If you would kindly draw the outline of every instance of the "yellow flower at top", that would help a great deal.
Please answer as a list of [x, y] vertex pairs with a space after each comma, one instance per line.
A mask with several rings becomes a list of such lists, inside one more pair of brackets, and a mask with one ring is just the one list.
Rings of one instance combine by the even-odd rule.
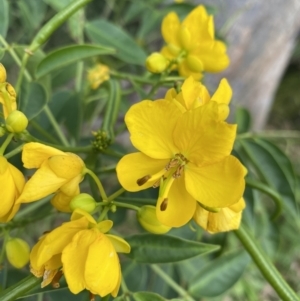
[[[68, 206], [68, 202], [71, 201], [72, 197], [79, 194], [79, 183], [82, 181], [85, 168], [85, 164], [80, 157], [72, 153], [67, 153], [40, 143], [31, 142], [24, 145], [22, 155], [22, 159], [25, 168], [37, 168], [37, 170], [25, 185], [23, 190], [17, 201], [18, 204], [36, 201], [53, 193], [56, 193], [54, 200], [58, 198], [61, 205]], [[71, 210], [62, 210], [66, 212]], [[56, 203], [51, 202], [55, 206]], [[56, 209], [60, 210], [60, 206]]]
[[175, 12], [171, 12], [163, 19], [161, 31], [166, 44], [162, 49], [161, 52], [165, 57], [176, 62], [175, 67], [181, 76], [187, 77], [191, 75], [198, 80], [202, 77], [202, 72], [219, 72], [225, 69], [229, 64], [229, 59], [226, 53], [226, 45], [222, 42], [215, 39], [213, 16], [208, 15], [204, 6], [200, 5], [190, 12], [186, 18], [181, 23], [178, 16]]
[[121, 279], [121, 273], [119, 259], [116, 252], [130, 253], [130, 247], [126, 241], [119, 237], [105, 233], [107, 233], [113, 225], [112, 221], [108, 220], [97, 223], [91, 215], [77, 208], [72, 215], [71, 221], [63, 224], [49, 233], [44, 235], [40, 240], [33, 248], [30, 256], [31, 272], [37, 277], [43, 277], [42, 287], [43, 287], [54, 281], [57, 274], [62, 270], [64, 274], [69, 288], [72, 293], [76, 294], [85, 289], [89, 290], [93, 294], [97, 294], [103, 297], [111, 293], [113, 297], [117, 297]]
[[22, 191], [25, 184], [25, 180], [23, 174], [14, 166], [8, 162], [6, 158], [0, 155], [0, 184], [1, 182], [0, 197], [1, 202], [0, 211], [0, 222], [4, 223], [10, 221], [14, 216], [17, 212], [19, 210], [20, 204], [16, 204], [16, 201], [20, 195]]
[[96, 89], [105, 81], [109, 80], [110, 76], [109, 75], [109, 67], [103, 64], [97, 64], [96, 66], [88, 71], [88, 80], [91, 87], [91, 88], [95, 90]]
[[245, 186], [244, 178], [246, 171], [238, 159], [230, 155], [236, 135], [236, 126], [219, 120], [219, 107], [216, 101], [211, 101], [194, 109], [182, 112], [178, 106], [173, 102], [164, 99], [153, 101], [145, 100], [131, 107], [125, 117], [126, 124], [131, 135], [130, 138], [134, 146], [140, 151], [123, 157], [119, 162], [116, 169], [118, 178], [122, 186], [129, 191], [137, 191], [151, 187], [159, 187], [159, 195], [156, 207], [157, 218], [162, 224], [172, 227], [179, 227], [185, 224], [193, 217], [198, 202], [206, 207], [217, 208], [222, 208], [230, 206], [238, 202], [242, 197]]
[[232, 96], [232, 90], [228, 82], [225, 78], [222, 79], [215, 93], [211, 98], [207, 89], [204, 85], [197, 81], [191, 76], [185, 80], [181, 87], [181, 90], [178, 94], [174, 88], [169, 89], [165, 95], [165, 99], [172, 101], [176, 101], [176, 103], [182, 112], [196, 108], [205, 104], [210, 101], [214, 101], [218, 104], [219, 116], [220, 121], [224, 120], [228, 117], [229, 113], [229, 104], [231, 100]]

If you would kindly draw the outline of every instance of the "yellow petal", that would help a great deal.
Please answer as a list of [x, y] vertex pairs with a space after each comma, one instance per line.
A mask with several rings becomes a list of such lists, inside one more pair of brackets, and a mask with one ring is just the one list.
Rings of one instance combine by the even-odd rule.
[[157, 173], [165, 168], [169, 161], [169, 159], [160, 160], [158, 159], [153, 159], [140, 152], [126, 155], [122, 158], [117, 165], [116, 170], [119, 181], [124, 188], [129, 191], [139, 191], [153, 186], [154, 183], [160, 179], [153, 177], [146, 182], [142, 185], [138, 185], [137, 180], [147, 176], [151, 176]]
[[178, 65], [178, 71], [181, 76], [186, 77], [192, 76], [195, 80], [200, 80], [203, 76], [201, 72], [196, 72], [190, 69], [189, 64], [188, 66], [187, 60], [183, 59]]
[[78, 195], [79, 193], [79, 187], [78, 189], [78, 193], [72, 196], [67, 195], [62, 192], [63, 191], [58, 191], [51, 200], [51, 204], [58, 210], [62, 212], [70, 212], [72, 211], [69, 206], [70, 203], [74, 196]]
[[119, 287], [120, 289], [121, 279], [121, 268], [119, 264], [119, 275], [117, 284], [113, 291], [111, 293], [112, 296], [115, 297], [118, 295]]
[[126, 114], [125, 119], [128, 129], [131, 135], [130, 138], [134, 146], [145, 154], [152, 158], [163, 159], [170, 158], [179, 151], [174, 145], [172, 136], [175, 124], [177, 123], [178, 118], [181, 114], [180, 110], [171, 101], [159, 100], [153, 101], [145, 100], [132, 106]]
[[119, 253], [130, 253], [131, 248], [129, 244], [122, 238], [114, 235], [111, 235], [107, 234], [106, 236], [110, 241], [114, 247], [115, 251]]
[[98, 224], [97, 223], [93, 217], [87, 212], [81, 209], [78, 208], [74, 210], [71, 217], [71, 221], [76, 221], [74, 220], [81, 219], [82, 217], [86, 217], [85, 218], [90, 224], [94, 225]]
[[31, 143], [26, 143], [23, 147], [22, 158], [23, 164], [24, 162], [24, 167], [29, 168], [39, 168], [45, 160], [55, 155], [62, 155], [65, 153], [61, 151], [52, 147], [44, 145], [44, 144], [33, 142], [29, 142]]
[[36, 201], [53, 193], [57, 191], [61, 186], [65, 184], [68, 180], [63, 178], [58, 177], [52, 170], [53, 169], [49, 168], [48, 161], [45, 161], [40, 168], [34, 174], [30, 179], [25, 185], [22, 193], [16, 202], [17, 203], [26, 203]]
[[83, 176], [80, 174], [79, 174], [72, 179], [67, 182], [62, 186], [60, 187], [60, 191], [61, 191], [65, 194], [71, 196], [77, 195], [79, 190], [79, 183], [83, 180]]
[[[63, 269], [66, 280], [69, 288], [72, 293], [76, 294], [88, 287], [85, 280], [85, 274], [86, 264], [88, 260], [88, 256], [90, 245], [97, 239], [97, 235], [95, 231], [89, 230], [82, 230], [75, 235], [70, 243], [63, 249], [62, 256]], [[98, 255], [98, 262], [104, 260]], [[91, 266], [92, 264], [95, 268], [95, 262], [91, 262]]]
[[185, 187], [184, 178], [180, 177], [174, 181], [167, 197], [167, 203], [166, 208], [162, 211], [162, 203], [166, 200], [159, 198], [157, 203], [156, 210], [157, 218], [161, 223], [170, 227], [179, 227], [185, 225], [192, 217], [195, 211], [196, 207], [196, 202], [194, 198], [188, 193]]
[[20, 204], [15, 204], [7, 214], [0, 217], [0, 222], [2, 223], [6, 223], [10, 221], [16, 214], [18, 211], [20, 207]]
[[105, 233], [109, 231], [112, 227], [113, 226], [113, 222], [110, 220], [104, 220], [106, 221], [102, 221], [98, 223], [96, 227], [100, 232]]
[[11, 175], [13, 179], [17, 193], [18, 197], [20, 195], [23, 189], [25, 184], [25, 180], [24, 176], [21, 171], [14, 166], [15, 165], [9, 164], [8, 163], [8, 168], [9, 172]]
[[176, 90], [173, 88], [172, 88], [168, 90], [167, 91], [164, 98], [168, 100], [173, 101], [174, 98], [176, 98], [177, 94]]
[[192, 46], [192, 42], [193, 42], [191, 38], [191, 34], [189, 30], [186, 26], [182, 25], [181, 25], [179, 29], [178, 35], [181, 47], [186, 50], [190, 50], [190, 49]]
[[227, 106], [230, 102], [232, 97], [232, 91], [231, 87], [228, 82], [227, 79], [223, 78], [220, 82], [220, 83], [216, 91], [213, 95], [211, 99], [211, 100], [215, 101], [220, 104], [227, 104]]
[[219, 117], [218, 119], [219, 121], [223, 121], [229, 116], [229, 112], [230, 114], [229, 106], [225, 104], [219, 104], [218, 108], [219, 110], [218, 109], [219, 113]]
[[244, 169], [239, 160], [232, 156], [228, 156], [222, 161], [209, 165], [199, 167], [191, 163], [186, 166], [185, 173], [185, 182], [187, 191], [199, 202], [208, 207], [214, 207], [221, 208], [230, 206], [239, 201], [243, 194], [245, 188]]
[[87, 289], [91, 291], [92, 293], [97, 294], [103, 297], [113, 292], [118, 284], [120, 275], [119, 259], [117, 255], [113, 246], [108, 238], [103, 234], [99, 232], [97, 236], [95, 241], [90, 244], [87, 259], [86, 257], [86, 262], [84, 274]]
[[200, 73], [205, 70], [202, 62], [200, 58], [196, 56], [192, 55], [188, 55], [186, 58], [186, 63], [189, 68], [192, 72]]
[[213, 102], [210, 102], [193, 110], [188, 111], [182, 115], [180, 122], [178, 122], [174, 131], [174, 139], [177, 146], [185, 157], [190, 161], [198, 165], [204, 165], [213, 163], [222, 159], [229, 155], [231, 152], [236, 135], [236, 125], [231, 125], [224, 122], [218, 122], [218, 116], [219, 112], [217, 103]]
[[177, 14], [175, 12], [171, 12], [163, 19], [162, 24], [161, 32], [162, 30], [162, 35], [166, 43], [169, 43], [179, 46], [179, 43], [177, 38], [180, 25], [180, 21]]
[[[194, 215], [194, 219], [196, 223], [209, 232], [214, 233], [229, 231], [234, 230], [239, 228], [240, 223], [242, 215], [242, 211], [244, 208], [244, 206], [241, 206], [240, 201], [235, 204], [231, 206], [223, 208], [217, 213], [210, 212], [198, 205]], [[231, 208], [234, 206], [239, 206], [242, 210], [236, 211]]]

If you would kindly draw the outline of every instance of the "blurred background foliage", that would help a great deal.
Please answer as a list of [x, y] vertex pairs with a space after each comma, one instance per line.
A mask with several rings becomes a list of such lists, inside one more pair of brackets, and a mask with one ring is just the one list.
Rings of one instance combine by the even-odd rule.
[[[109, 194], [119, 187], [113, 170], [120, 154], [130, 149], [123, 121], [124, 114], [133, 103], [144, 98], [150, 86], [139, 86], [138, 80], [132, 79], [119, 81], [117, 76], [111, 76], [114, 80], [105, 83], [95, 91], [88, 90], [86, 79], [86, 71], [99, 61], [120, 72], [138, 74], [153, 81], [158, 77], [145, 73], [144, 60], [150, 52], [160, 49], [162, 44], [160, 25], [163, 17], [170, 11], [176, 11], [182, 18], [200, 3], [164, 1], [116, 0], [99, 1], [95, 0], [74, 15], [54, 33], [44, 47], [35, 54], [28, 64], [28, 70], [33, 78], [33, 84], [24, 84], [21, 91], [21, 107], [31, 117], [30, 132], [38, 138], [48, 139], [48, 143], [57, 143], [57, 138], [43, 110], [43, 106], [47, 103], [74, 145], [88, 145], [93, 138], [90, 131], [99, 128], [105, 118], [107, 104], [114, 93], [114, 101], [118, 98], [118, 109], [112, 135], [116, 137], [111, 147], [116, 155], [116, 159], [108, 154], [88, 154], [85, 159], [87, 166], [97, 171]], [[243, 219], [282, 274], [295, 290], [299, 291], [300, 264], [299, 215], [297, 207], [299, 203], [299, 180], [300, 68], [300, 44], [299, 40], [289, 65], [278, 89], [265, 133], [250, 133], [251, 117], [243, 108], [237, 110], [236, 119], [239, 124], [239, 135], [235, 148], [235, 153], [249, 169], [249, 178], [265, 185], [281, 195], [282, 211], [275, 220], [270, 217], [280, 209], [267, 194], [249, 184], [245, 194], [247, 205]], [[129, 290], [133, 292], [149, 291], [163, 296], [131, 294], [134, 301], [161, 300], [209, 300], [213, 301], [246, 300], [279, 300], [276, 294], [260, 273], [233, 233], [208, 234], [192, 223], [182, 228], [171, 230], [170, 234], [176, 237], [219, 245], [222, 249], [211, 254], [196, 257], [179, 262], [151, 265], [122, 256], [122, 272]], [[0, 0], [0, 33], [19, 57], [42, 25], [73, 0]], [[67, 214], [55, 212], [45, 199], [35, 210], [26, 205], [10, 225], [16, 235], [20, 235], [33, 245], [42, 233], [60, 224], [67, 219]], [[75, 59], [64, 67], [60, 57], [44, 66], [40, 63], [48, 54], [66, 46], [85, 43], [115, 48], [117, 53], [82, 56], [83, 62], [80, 68]], [[134, 212], [119, 208], [116, 213], [110, 213], [110, 217], [115, 223], [117, 231], [125, 236], [144, 232], [138, 224]], [[60, 289], [47, 288], [41, 293], [35, 291], [25, 301], [88, 300], [87, 291], [75, 296], [68, 292], [63, 282]], [[16, 270], [5, 263], [0, 275], [1, 287], [8, 287], [28, 275], [28, 268]], [[15, 83], [19, 69], [6, 46], [0, 47], [0, 58], [8, 73], [9, 82]], [[119, 200], [126, 200], [136, 205], [143, 205], [145, 201], [155, 203], [156, 193], [153, 189], [137, 193], [125, 193]], [[166, 281], [165, 277], [172, 279], [188, 292], [193, 299], [185, 299], [173, 286], [171, 281]], [[77, 89], [75, 77], [79, 69], [84, 70], [83, 89]], [[16, 156], [9, 160], [22, 169], [20, 157]], [[223, 13], [212, 7], [207, 7], [209, 13]], [[173, 254], [177, 249], [165, 251], [160, 251]], [[89, 186], [85, 179], [83, 191]], [[115, 300], [129, 300], [121, 296]], [[30, 216], [26, 215], [26, 210], [30, 210]]]

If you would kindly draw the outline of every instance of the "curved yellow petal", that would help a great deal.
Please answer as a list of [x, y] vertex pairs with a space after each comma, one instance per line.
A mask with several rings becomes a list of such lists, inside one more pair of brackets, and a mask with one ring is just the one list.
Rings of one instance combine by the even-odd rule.
[[71, 221], [73, 221], [83, 218], [81, 217], [85, 217], [85, 218], [88, 222], [89, 223], [93, 225], [97, 225], [97, 223], [93, 217], [87, 212], [81, 209], [78, 208], [74, 210], [71, 216]]
[[168, 90], [167, 91], [164, 98], [165, 99], [172, 101], [173, 101], [174, 98], [176, 98], [177, 94], [176, 90], [173, 88], [172, 88]]
[[220, 83], [216, 91], [213, 95], [211, 99], [212, 101], [216, 101], [219, 104], [224, 104], [228, 105], [230, 103], [232, 96], [232, 89], [227, 80], [228, 79], [223, 78], [220, 82]]
[[[198, 225], [206, 230], [211, 233], [215, 233], [229, 231], [234, 230], [239, 228], [240, 223], [242, 215], [242, 211], [246, 205], [242, 199], [234, 205], [227, 207], [223, 208], [218, 212], [214, 213], [206, 210], [198, 205], [194, 215], [194, 219]], [[234, 206], [240, 208], [240, 210], [236, 211], [235, 208], [233, 209]]]
[[103, 233], [107, 233], [113, 226], [113, 222], [110, 220], [104, 220], [106, 221], [102, 221], [98, 223], [96, 227], [99, 231]]
[[188, 111], [183, 114], [174, 131], [174, 139], [177, 146], [185, 157], [191, 162], [200, 166], [201, 165], [211, 164], [224, 158], [231, 153], [236, 134], [236, 125], [231, 125], [224, 122], [218, 122], [219, 110], [216, 102], [210, 102], [193, 110]]
[[153, 186], [154, 183], [160, 179], [157, 178], [149, 177], [149, 180], [142, 184], [138, 185], [137, 181], [145, 177], [154, 175], [165, 168], [169, 161], [170, 160], [165, 159], [161, 160], [157, 159], [153, 159], [139, 152], [126, 155], [121, 159], [117, 165], [116, 170], [119, 182], [126, 190], [131, 191], [139, 191]]
[[45, 161], [40, 168], [34, 174], [30, 179], [25, 185], [22, 193], [18, 199], [17, 199], [16, 203], [26, 203], [36, 201], [51, 194], [55, 192], [69, 180], [63, 178], [57, 177], [57, 175], [53, 172], [49, 166], [47, 161]]
[[169, 158], [178, 152], [178, 151], [173, 142], [173, 133], [174, 127], [181, 113], [176, 105], [169, 101], [163, 100], [159, 100], [153, 101], [145, 100], [132, 106], [126, 114], [125, 119], [126, 124], [131, 135], [130, 138], [135, 147], [142, 152], [152, 158], [163, 159]]
[[109, 294], [114, 291], [119, 281], [120, 274], [119, 259], [117, 254], [113, 246], [108, 238], [103, 234], [99, 232], [97, 236], [95, 241], [90, 244], [88, 251], [88, 255], [86, 259], [86, 263], [85, 268], [84, 275], [87, 289], [91, 291], [92, 293], [97, 294], [103, 297]]
[[130, 253], [131, 248], [130, 246], [123, 238], [113, 235], [106, 234], [106, 236], [110, 241], [114, 247], [115, 251], [119, 253]]
[[[20, 170], [18, 169], [13, 165], [9, 163], [8, 166], [9, 173], [10, 173], [13, 179], [15, 186], [16, 191], [18, 196], [20, 195], [23, 189], [25, 184], [25, 180], [24, 176]], [[1, 183], [3, 183], [2, 181]]]
[[[157, 218], [161, 223], [170, 227], [180, 227], [184, 225], [189, 222], [193, 215], [195, 211], [196, 207], [196, 200], [186, 191], [184, 177], [180, 177], [174, 181], [167, 197], [167, 201], [160, 197], [157, 202], [156, 209]], [[164, 201], [165, 206], [161, 206]]]
[[65, 153], [59, 150], [49, 146], [47, 146], [43, 144], [35, 142], [29, 142], [31, 143], [26, 143], [23, 147], [22, 156], [22, 160], [24, 164], [24, 167], [29, 168], [39, 168], [42, 164], [44, 161], [53, 156], [58, 155], [64, 155]]
[[[85, 273], [88, 257], [89, 249], [92, 243], [96, 241], [97, 237], [97, 232], [90, 230], [83, 230], [75, 234], [71, 242], [69, 242], [63, 250], [62, 255], [63, 271], [69, 288], [72, 293], [77, 294], [81, 291], [87, 288]], [[91, 263], [92, 267], [95, 267], [96, 263], [93, 261]], [[98, 261], [102, 262], [103, 259], [98, 256]]]
[[170, 43], [175, 45], [178, 46], [179, 44], [177, 36], [178, 36], [178, 32], [180, 27], [180, 21], [178, 16], [175, 12], [171, 12], [163, 19], [162, 23], [161, 32], [162, 30], [162, 35], [166, 43]]
[[70, 180], [60, 187], [60, 191], [61, 191], [65, 194], [71, 196], [77, 195], [79, 192], [79, 183], [83, 180], [83, 176], [80, 174], [74, 177], [74, 178]]
[[239, 201], [243, 194], [245, 188], [244, 169], [239, 160], [232, 156], [229, 156], [221, 161], [213, 164], [199, 167], [191, 163], [186, 166], [185, 173], [185, 182], [187, 191], [198, 201], [202, 204], [208, 207], [214, 207], [221, 208], [230, 206]]
[[0, 217], [0, 222], [2, 223], [6, 223], [10, 221], [16, 214], [19, 210], [20, 206], [20, 204], [15, 204], [7, 214]]
[[[65, 194], [61, 191], [58, 191], [50, 201], [53, 206], [58, 210], [62, 212], [70, 212], [72, 211], [69, 206], [69, 205], [71, 201], [75, 195], [74, 195], [70, 196]], [[78, 192], [76, 195], [79, 194], [79, 190], [78, 188]]]
[[111, 293], [112, 296], [115, 297], [118, 295], [119, 290], [121, 282], [121, 268], [119, 263], [119, 275], [117, 284], [113, 291]]
[[179, 75], [184, 76], [182, 77], [187, 77], [191, 76], [196, 80], [200, 80], [203, 76], [202, 72], [196, 72], [190, 69], [188, 64], [187, 61], [188, 60], [183, 59], [178, 65], [178, 71]]

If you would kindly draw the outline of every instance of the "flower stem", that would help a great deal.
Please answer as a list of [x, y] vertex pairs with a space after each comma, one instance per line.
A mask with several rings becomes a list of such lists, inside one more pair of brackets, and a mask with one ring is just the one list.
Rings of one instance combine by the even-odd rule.
[[112, 201], [113, 200], [117, 197], [125, 192], [125, 189], [123, 188], [121, 188], [114, 193], [108, 197], [108, 201]]
[[17, 95], [19, 92], [21, 87], [23, 76], [23, 75], [25, 72], [26, 65], [29, 58], [29, 54], [27, 53], [25, 53], [22, 59], [21, 66], [18, 77], [17, 82], [15, 88]]
[[195, 299], [190, 296], [186, 290], [185, 290], [180, 286], [166, 273], [157, 265], [156, 264], [152, 264], [151, 266], [150, 264], [151, 269], [165, 281], [171, 287], [182, 297], [186, 300], [189, 301], [195, 301]]
[[2, 145], [0, 149], [0, 155], [3, 155], [5, 151], [5, 150], [11, 141], [14, 135], [13, 133], [12, 133], [8, 135]]
[[21, 152], [23, 148], [24, 144], [22, 144], [20, 145], [13, 150], [3, 156], [7, 159], [8, 159]]
[[129, 204], [119, 202], [115, 202], [114, 200], [113, 204], [119, 207], [121, 207], [131, 209], [137, 211], [141, 210], [140, 209], [139, 207]]
[[96, 184], [100, 193], [101, 197], [105, 202], [106, 200], [107, 202], [108, 198], [106, 194], [105, 191], [101, 182], [95, 173], [89, 169], [86, 168], [84, 171], [84, 173], [88, 174], [92, 177]]
[[234, 231], [236, 235], [252, 258], [263, 275], [269, 283], [274, 289], [283, 301], [299, 301], [300, 299], [297, 295], [283, 278], [282, 276], [274, 265], [269, 258], [259, 246], [258, 244], [252, 236], [247, 228], [242, 224], [238, 230]]
[[56, 133], [60, 139], [64, 146], [70, 146], [67, 140], [63, 134], [57, 122], [47, 104], [44, 108], [44, 111], [53, 127]]

